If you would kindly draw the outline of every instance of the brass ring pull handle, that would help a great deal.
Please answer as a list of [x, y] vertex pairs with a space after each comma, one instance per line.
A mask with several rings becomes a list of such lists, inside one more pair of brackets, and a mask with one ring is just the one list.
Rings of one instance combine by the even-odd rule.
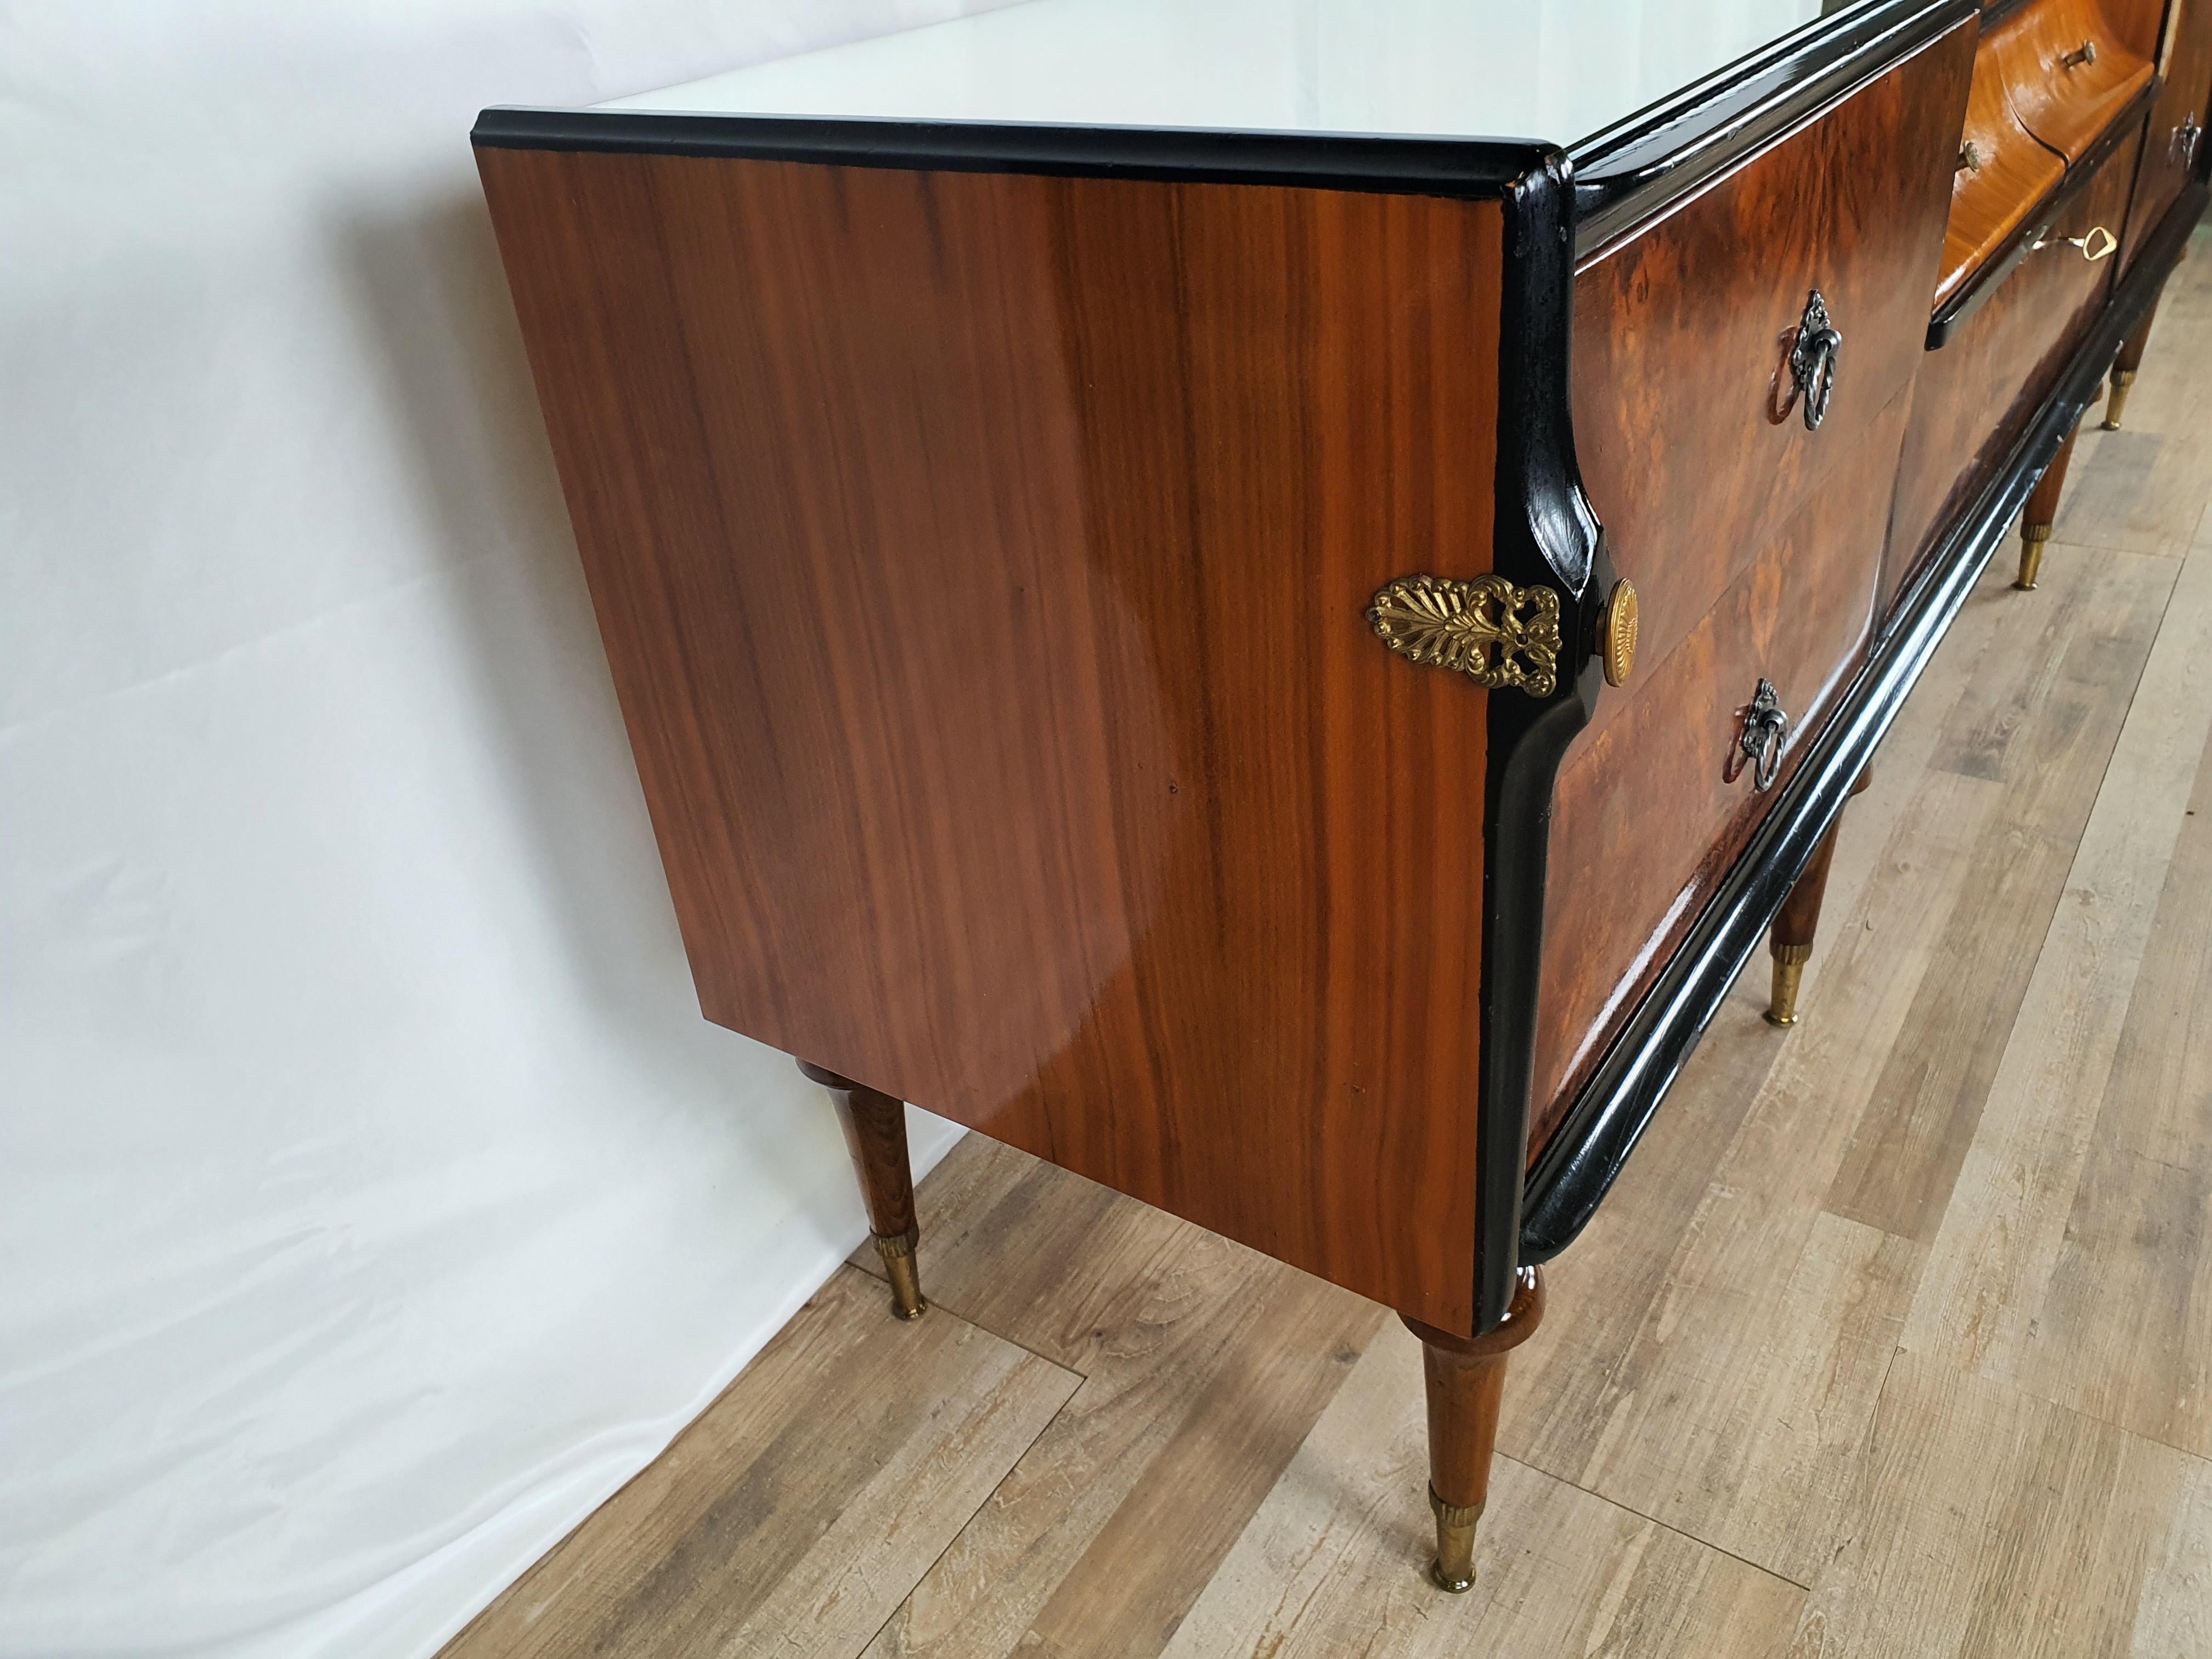
[[1790, 367], [1801, 404], [1804, 424], [1808, 431], [1817, 430], [1826, 417], [1832, 392], [1842, 335], [1833, 325], [1822, 295], [1817, 289], [1812, 289], [1790, 358]]
[[1739, 747], [1742, 760], [1751, 763], [1755, 789], [1762, 793], [1771, 789], [1778, 777], [1781, 759], [1790, 726], [1790, 719], [1780, 705], [1777, 690], [1769, 680], [1760, 678], [1753, 702], [1745, 712]]
[[2062, 66], [2069, 71], [2079, 66], [2095, 64], [2098, 56], [2094, 40], [2085, 40], [2078, 49], [2063, 56], [2061, 60]]
[[2086, 261], [2094, 263], [2109, 257], [2119, 245], [2117, 237], [2104, 227], [2096, 225], [2082, 236], [2051, 237], [2047, 231], [2039, 234], [2031, 246], [2031, 252], [2059, 244], [2072, 246], [2081, 251]]

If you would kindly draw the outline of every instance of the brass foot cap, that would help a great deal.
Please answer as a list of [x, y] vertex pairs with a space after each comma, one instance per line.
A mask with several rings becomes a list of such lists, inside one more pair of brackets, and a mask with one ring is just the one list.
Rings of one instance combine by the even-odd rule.
[[875, 1236], [874, 1243], [890, 1284], [894, 1316], [904, 1321], [916, 1320], [927, 1311], [929, 1305], [920, 1287], [915, 1253], [918, 1236], [911, 1232], [906, 1235]]
[[1475, 1530], [1484, 1507], [1482, 1502], [1460, 1507], [1445, 1504], [1431, 1485], [1429, 1490], [1430, 1504], [1436, 1520], [1437, 1551], [1429, 1571], [1433, 1583], [1449, 1594], [1467, 1592], [1476, 1581], [1473, 1559]]
[[2112, 387], [2107, 398], [2106, 411], [2102, 424], [2105, 430], [2118, 430], [2122, 423], [2122, 414], [2128, 398], [2128, 393], [2136, 376], [2133, 371], [2115, 369], [2112, 378]]

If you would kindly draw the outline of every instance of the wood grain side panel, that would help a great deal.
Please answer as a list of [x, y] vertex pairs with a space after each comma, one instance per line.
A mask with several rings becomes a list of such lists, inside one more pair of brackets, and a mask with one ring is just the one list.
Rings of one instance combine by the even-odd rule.
[[1462, 678], [1392, 658], [1366, 630], [1363, 610], [1384, 580], [1419, 570], [1470, 576], [1490, 568], [1502, 216], [1498, 204], [1283, 189], [850, 169], [759, 161], [483, 150], [480, 162], [702, 1005], [709, 1018], [984, 1132], [1438, 1325], [1471, 1325], [1486, 697]]
[[[1899, 390], [1815, 494], [1770, 536], [1755, 559], [1606, 729], [1571, 750], [1559, 775], [1554, 812], [1531, 1150], [1542, 1148], [1608, 1037], [1708, 900], [1763, 816], [1765, 799], [1755, 791], [1737, 750], [1745, 713], [1761, 677], [1773, 682], [1796, 735], [1815, 729], [1863, 655], [1871, 621], [1875, 568], [1910, 402], [1910, 387]], [[1804, 746], [1794, 740], [1783, 759], [1785, 779]]]
[[1941, 350], [1929, 353], [1917, 379], [1911, 432], [1900, 464], [1882, 580], [1882, 609], [1890, 607], [1940, 532], [1988, 478], [2030, 418], [2110, 291], [2117, 257], [2092, 263], [2061, 237], [2081, 236], [2099, 224], [2117, 232], [2127, 210], [2140, 140], [2132, 138], [2101, 164], [2096, 179], [2059, 216], [2049, 245], [2028, 258]]
[[[1642, 600], [1641, 662], [1656, 666], [1684, 639], [1826, 473], [1853, 455], [1919, 362], [1945, 231], [1952, 171], [1972, 69], [1974, 27], [1970, 21], [1633, 240], [1583, 269], [1577, 276], [1574, 390], [1577, 442], [1583, 479], [1621, 573], [1636, 581]], [[1787, 361], [1810, 292], [1817, 286], [1844, 338], [1830, 411], [1818, 433], [1805, 428]], [[1641, 672], [1627, 695], [1602, 697], [1592, 722], [1599, 732], [1640, 695]]]

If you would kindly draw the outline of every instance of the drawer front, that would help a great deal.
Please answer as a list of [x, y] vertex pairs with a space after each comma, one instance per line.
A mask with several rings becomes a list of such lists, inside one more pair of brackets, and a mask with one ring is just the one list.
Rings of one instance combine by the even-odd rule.
[[1871, 624], [1872, 568], [1911, 398], [1900, 388], [1820, 489], [1808, 496], [1605, 731], [1571, 750], [1559, 775], [1555, 799], [1538, 1045], [1538, 1094], [1531, 1146], [1540, 1146], [1610, 1036], [1723, 878], [1763, 815], [1766, 801], [1741, 749], [1747, 713], [1762, 679], [1771, 683], [1792, 725], [1775, 783], [1784, 779], [1862, 657]]
[[2058, 216], [2043, 239], [2046, 245], [2025, 260], [1940, 350], [1928, 353], [1916, 382], [1911, 430], [1900, 465], [1882, 582], [1885, 610], [1923, 559], [1936, 533], [1984, 482], [2033, 412], [2109, 294], [2118, 258], [2091, 260], [2067, 238], [2085, 238], [2100, 227], [2117, 234], [2127, 208], [2141, 141], [2132, 137], [2101, 164], [2093, 181]]
[[2146, 51], [2131, 43], [2116, 28], [2098, 0], [2034, 0], [1996, 25], [1989, 45], [2019, 119], [2030, 133], [2073, 162], [2080, 161], [2152, 77], [2154, 69]]
[[[1731, 764], [1744, 708], [1764, 676], [1802, 723], [1859, 653], [1871, 612], [1907, 392], [1922, 355], [1972, 63], [1972, 21], [1946, 34], [1630, 241], [1604, 253], [1577, 273], [1575, 434], [1583, 475], [1617, 566], [1640, 590], [1643, 615], [1637, 670], [1625, 690], [1606, 693], [1563, 763], [1552, 823], [1530, 1150], [1540, 1149], [1576, 1080], [1758, 822], [1765, 799]], [[1819, 289], [1843, 337], [1832, 397], [1817, 431], [1807, 428], [1787, 360], [1811, 292]]]
[[2135, 194], [2130, 207], [2120, 258], [2124, 271], [2187, 182], [2207, 140], [2203, 136], [2212, 87], [2212, 0], [2176, 0], [2163, 52], [2163, 85], [2153, 109], [2144, 138]]
[[[1972, 66], [1972, 23], [1968, 21], [1626, 243], [1603, 253], [1577, 274], [1574, 375], [1575, 438], [1584, 482], [1620, 570], [1637, 583], [1643, 602], [1640, 659], [1655, 666], [1684, 639], [1830, 469], [1853, 453], [1919, 362], [1943, 238], [1952, 170]], [[1803, 422], [1787, 358], [1815, 288], [1843, 337], [1831, 403], [1817, 432]], [[1601, 698], [1593, 721], [1601, 729], [1631, 698]]]
[[2057, 153], [2033, 137], [2021, 123], [2008, 94], [1994, 40], [1984, 40], [1977, 53], [1959, 162], [1954, 172], [1941, 276], [1934, 297], [1938, 308], [2000, 248], [2039, 204], [2053, 194], [2063, 181], [2066, 163]]

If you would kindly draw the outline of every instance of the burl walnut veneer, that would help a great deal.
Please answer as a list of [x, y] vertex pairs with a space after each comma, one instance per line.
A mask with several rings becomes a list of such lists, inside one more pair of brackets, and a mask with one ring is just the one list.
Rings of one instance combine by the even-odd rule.
[[[1563, 72], [1540, 5], [1116, 8], [1112, 0], [1042, 0], [580, 111], [489, 110], [474, 135], [484, 185], [703, 1012], [796, 1056], [838, 1104], [901, 1315], [925, 1310], [901, 1102], [927, 1108], [1395, 1307], [1425, 1343], [1439, 1583], [1469, 1583], [1508, 1351], [1536, 1328], [1545, 1261], [1588, 1222], [1771, 919], [1777, 963], [1809, 951], [1838, 813], [1946, 628], [2173, 263], [2207, 197], [2196, 151], [2212, 47], [2148, 0], [1896, 0], [1757, 16], [1704, 0], [1637, 0]], [[1665, 36], [1706, 52], [1662, 75], [1633, 42]]]

